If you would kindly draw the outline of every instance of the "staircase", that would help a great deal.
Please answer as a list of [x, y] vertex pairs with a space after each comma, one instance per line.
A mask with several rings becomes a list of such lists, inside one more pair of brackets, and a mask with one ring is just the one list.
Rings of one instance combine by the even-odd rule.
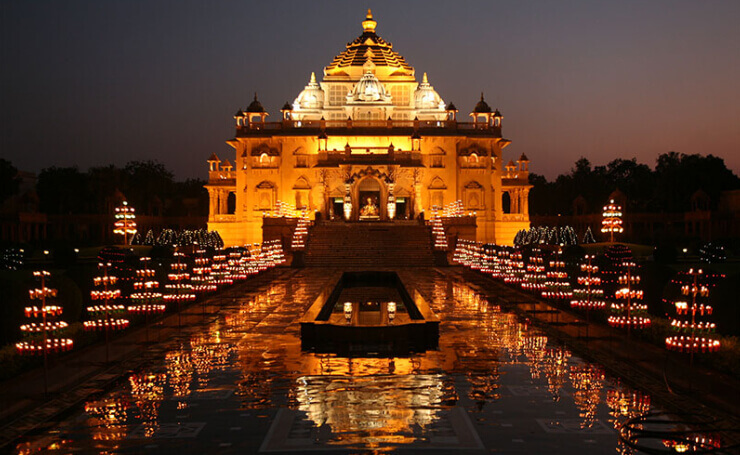
[[305, 266], [325, 267], [429, 267], [435, 264], [432, 248], [431, 230], [427, 227], [414, 222], [378, 222], [358, 223], [324, 222], [313, 227], [309, 234], [305, 258]]

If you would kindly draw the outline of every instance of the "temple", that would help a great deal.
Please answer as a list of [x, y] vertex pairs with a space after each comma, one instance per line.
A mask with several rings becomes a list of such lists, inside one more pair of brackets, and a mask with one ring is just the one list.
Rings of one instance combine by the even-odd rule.
[[312, 218], [341, 222], [365, 222], [430, 218], [435, 211], [460, 200], [464, 211], [474, 218], [476, 241], [511, 244], [517, 231], [529, 227], [528, 204], [528, 159], [523, 153], [517, 161], [503, 159], [503, 149], [511, 143], [502, 136], [502, 114], [490, 107], [482, 95], [466, 121], [459, 121], [455, 105], [444, 101], [431, 84], [425, 72], [418, 83], [415, 71], [393, 47], [376, 33], [377, 23], [368, 9], [362, 33], [325, 67], [320, 83], [312, 72], [306, 86], [291, 103], [286, 102], [277, 121], [267, 121], [269, 116], [255, 94], [253, 101], [235, 114], [235, 137], [226, 142], [236, 150], [233, 158], [221, 160], [215, 153], [209, 159], [209, 229], [218, 230], [227, 246], [261, 242], [263, 219], [280, 202], [308, 212]]

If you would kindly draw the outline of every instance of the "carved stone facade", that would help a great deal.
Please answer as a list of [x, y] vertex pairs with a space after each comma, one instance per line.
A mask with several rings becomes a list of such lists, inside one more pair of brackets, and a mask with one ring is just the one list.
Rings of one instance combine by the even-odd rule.
[[[324, 78], [320, 83], [311, 75], [309, 83], [294, 101], [283, 106], [280, 122], [266, 122], [267, 114], [256, 96], [248, 108], [236, 112], [236, 136], [227, 142], [235, 149], [234, 164], [211, 155], [208, 189], [210, 196], [209, 229], [217, 229], [228, 246], [262, 241], [262, 217], [281, 201], [325, 220], [367, 220], [412, 219], [458, 200], [462, 200], [465, 210], [477, 215], [477, 237], [479, 241], [511, 244], [517, 231], [529, 228], [528, 205], [528, 159], [523, 154], [516, 163], [511, 160], [504, 166], [503, 150], [511, 142], [501, 136], [503, 116], [490, 108], [482, 96], [471, 114], [472, 122], [459, 122], [454, 104], [446, 104], [424, 76], [421, 83], [417, 82], [414, 69], [385, 41], [375, 33], [376, 23], [368, 11], [361, 36], [356, 39], [324, 69]], [[365, 209], [376, 206], [377, 212]]]

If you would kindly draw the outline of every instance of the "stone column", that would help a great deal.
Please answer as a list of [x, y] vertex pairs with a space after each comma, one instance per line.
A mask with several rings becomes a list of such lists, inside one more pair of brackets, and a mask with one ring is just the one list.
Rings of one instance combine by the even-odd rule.
[[414, 184], [414, 206], [415, 216], [418, 216], [423, 210], [421, 194], [421, 183], [416, 183], [418, 184]]

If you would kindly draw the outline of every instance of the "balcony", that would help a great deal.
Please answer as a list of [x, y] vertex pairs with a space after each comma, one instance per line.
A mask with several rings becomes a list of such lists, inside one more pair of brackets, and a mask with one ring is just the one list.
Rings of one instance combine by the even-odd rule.
[[462, 122], [446, 120], [442, 121], [388, 120], [286, 120], [279, 122], [256, 122], [249, 125], [236, 127], [236, 137], [286, 135], [316, 135], [320, 132], [325, 132], [329, 135], [346, 135], [348, 130], [352, 130], [353, 134], [365, 134], [388, 135], [391, 129], [395, 135], [410, 135], [414, 132], [418, 132], [423, 135], [467, 135], [501, 137], [501, 127], [495, 127], [486, 123]]

